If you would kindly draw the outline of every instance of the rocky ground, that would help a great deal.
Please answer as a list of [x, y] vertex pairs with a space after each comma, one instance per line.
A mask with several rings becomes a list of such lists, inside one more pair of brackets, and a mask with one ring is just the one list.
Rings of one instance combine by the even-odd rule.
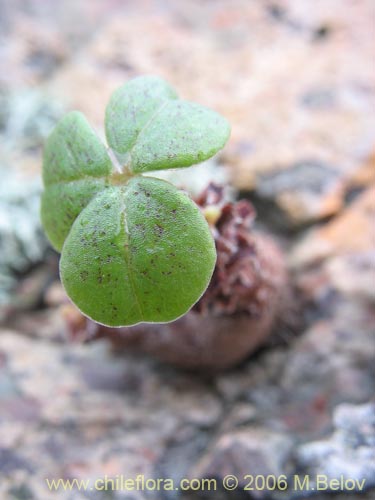
[[[0, 0], [0, 324], [0, 498], [46, 500], [92, 498], [137, 499], [212, 498], [329, 499], [334, 493], [339, 500], [372, 499], [375, 495], [375, 308], [375, 114], [373, 25], [375, 8], [373, 0], [178, 1], [67, 0], [60, 2]], [[267, 344], [239, 366], [217, 375], [184, 372], [151, 359], [114, 352], [105, 340], [85, 344], [68, 341], [65, 299], [57, 278], [57, 257], [49, 248], [39, 225], [38, 206], [41, 145], [61, 113], [72, 108], [82, 110], [101, 133], [105, 105], [112, 90], [131, 77], [142, 73], [157, 73], [174, 84], [182, 96], [218, 109], [233, 125], [232, 137], [224, 152], [206, 168], [206, 177], [192, 176], [202, 188], [209, 177], [224, 179], [257, 207], [259, 227], [273, 233], [285, 251], [295, 303], [276, 327]], [[150, 491], [146, 492], [48, 491], [45, 478], [93, 478], [122, 475], [132, 478], [140, 474], [153, 478], [216, 478], [219, 486], [228, 473], [239, 477], [239, 486], [246, 486], [245, 474], [286, 476], [290, 488], [285, 492], [245, 491], [240, 488], [230, 493], [221, 487], [215, 492]], [[364, 483], [364, 491], [317, 490], [316, 474], [332, 479], [342, 476]], [[307, 473], [312, 478], [308, 492], [292, 488], [295, 476], [303, 479]]]

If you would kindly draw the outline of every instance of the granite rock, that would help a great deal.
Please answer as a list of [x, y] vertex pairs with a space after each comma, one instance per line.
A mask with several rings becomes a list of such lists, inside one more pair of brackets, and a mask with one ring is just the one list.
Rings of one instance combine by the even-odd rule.
[[[7, 171], [7, 183], [0, 183], [0, 317], [1, 315], [1, 308], [11, 301], [11, 291], [15, 289], [18, 282], [18, 275], [27, 271], [34, 265], [42, 261], [46, 253], [48, 244], [41, 227], [39, 216], [39, 201], [41, 190], [41, 184], [39, 180], [29, 176], [21, 175]], [[5, 169], [1, 169], [3, 174]]]
[[356, 405], [344, 404], [338, 405], [335, 409], [333, 417], [334, 432], [325, 439], [306, 443], [297, 448], [297, 462], [300, 467], [313, 478], [319, 474], [327, 476], [328, 480], [336, 479], [342, 476], [350, 482], [350, 489], [354, 483], [363, 484], [363, 488], [352, 488], [356, 491], [373, 488], [375, 484], [375, 406], [372, 402], [364, 405]]
[[[247, 427], [221, 435], [218, 439], [210, 448], [190, 473], [190, 477], [199, 478], [217, 478], [221, 484], [226, 476], [235, 476], [239, 482], [239, 489], [243, 489], [249, 482], [249, 475], [255, 476], [259, 475], [264, 476], [272, 475], [278, 477], [284, 474], [286, 478], [292, 469], [290, 465], [293, 441], [288, 435], [279, 433], [263, 428], [253, 427]], [[269, 491], [255, 491], [251, 493], [253, 498], [269, 498]]]
[[[373, 223], [374, 215], [374, 115], [368, 111], [374, 107], [373, 65], [374, 47], [371, 20], [374, 15], [374, 1], [279, 0], [256, 2], [245, 0], [205, 2], [198, 0], [145, 0], [131, 1], [69, 0], [54, 2], [0, 0], [0, 108], [1, 154], [7, 182], [17, 176], [22, 200], [15, 202], [13, 189], [1, 181], [1, 228], [6, 214], [6, 240], [2, 240], [20, 266], [15, 273], [6, 271], [9, 287], [15, 288], [13, 315], [0, 321], [0, 497], [6, 499], [78, 500], [103, 498], [102, 491], [47, 491], [45, 477], [86, 479], [123, 474], [128, 477], [174, 477], [176, 481], [195, 470], [204, 474], [209, 466], [241, 472], [242, 463], [233, 462], [233, 455], [263, 473], [267, 471], [348, 474], [369, 480], [367, 492], [335, 492], [336, 500], [374, 500], [373, 433], [370, 423], [373, 413], [374, 349]], [[257, 204], [259, 225], [274, 228], [281, 237], [296, 292], [290, 325], [278, 322], [271, 341], [239, 366], [219, 375], [186, 373], [150, 359], [112, 351], [104, 340], [82, 344], [82, 337], [68, 343], [63, 319], [67, 298], [56, 284], [58, 264], [36, 266], [45, 248], [34, 222], [24, 222], [35, 215], [42, 142], [64, 108], [82, 110], [102, 137], [104, 109], [112, 90], [139, 73], [155, 73], [169, 80], [183, 97], [215, 108], [232, 122], [232, 137], [225, 150], [211, 163], [213, 176], [219, 163], [231, 181]], [[165, 500], [182, 498], [181, 492], [108, 491], [108, 498]], [[329, 500], [334, 492], [288, 492], [269, 493], [271, 500], [300, 500], [312, 494], [320, 500]], [[208, 499], [250, 498], [240, 489], [231, 496], [224, 491], [207, 492]], [[25, 303], [21, 297], [29, 286], [39, 290], [42, 301]], [[183, 498], [203, 498], [204, 492], [188, 491]], [[190, 173], [185, 170], [177, 182], [183, 186]], [[23, 228], [20, 235], [9, 229], [9, 224]]]

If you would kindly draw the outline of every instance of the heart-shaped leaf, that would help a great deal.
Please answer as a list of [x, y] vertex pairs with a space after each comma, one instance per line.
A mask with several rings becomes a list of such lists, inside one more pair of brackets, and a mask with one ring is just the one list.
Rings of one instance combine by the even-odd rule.
[[114, 326], [131, 325], [141, 322], [169, 322], [186, 313], [206, 289], [214, 269], [216, 258], [215, 246], [207, 223], [197, 207], [187, 196], [165, 181], [148, 177], [133, 177], [126, 185], [110, 187], [94, 198], [76, 219], [64, 244], [60, 264], [60, 271], [63, 284], [69, 296], [84, 314], [103, 324]]
[[128, 157], [129, 152], [136, 142], [139, 134], [162, 105], [171, 100], [178, 98], [173, 88], [168, 85], [165, 81], [157, 77], [151, 76], [143, 76], [131, 80], [116, 90], [112, 95], [106, 109], [105, 123], [107, 140], [109, 145], [114, 151], [121, 163]]
[[112, 164], [105, 147], [100, 141], [82, 114], [78, 112], [70, 112], [58, 124], [46, 142], [43, 160], [43, 178], [45, 189], [42, 197], [41, 212], [42, 223], [48, 237], [55, 248], [60, 251], [72, 224], [78, 215], [91, 199], [107, 185], [107, 180], [112, 171]]
[[95, 179], [93, 178], [53, 184], [47, 187], [42, 195], [41, 202], [41, 218], [43, 226], [50, 241], [53, 246], [57, 251], [61, 252], [65, 240], [75, 219], [86, 206], [94, 196], [106, 188], [107, 184], [105, 179]]
[[116, 91], [111, 98], [106, 111], [106, 132], [108, 143], [115, 152], [121, 162], [125, 162], [130, 170], [134, 173], [138, 173], [156, 170], [191, 166], [209, 158], [222, 148], [228, 139], [230, 132], [229, 124], [223, 117], [211, 110], [194, 103], [178, 100], [173, 90], [161, 79], [154, 77], [141, 77], [133, 80]]

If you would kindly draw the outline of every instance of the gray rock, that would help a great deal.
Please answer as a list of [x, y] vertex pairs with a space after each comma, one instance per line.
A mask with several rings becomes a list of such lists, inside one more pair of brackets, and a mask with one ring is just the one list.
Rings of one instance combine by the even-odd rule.
[[[248, 475], [255, 476], [259, 475], [264, 476], [273, 475], [277, 477], [291, 472], [291, 453], [293, 445], [293, 441], [288, 435], [273, 431], [264, 427], [248, 427], [223, 434], [192, 470], [190, 476], [196, 478], [215, 478], [222, 481], [227, 475], [234, 475], [239, 481], [238, 488], [241, 489], [249, 483]], [[254, 498], [266, 498], [269, 492], [265, 490], [252, 491]]]
[[7, 182], [0, 182], [0, 318], [1, 308], [12, 300], [11, 292], [16, 283], [15, 274], [24, 272], [42, 259], [48, 244], [41, 227], [39, 212], [39, 201], [41, 190], [41, 181], [37, 173], [37, 167], [41, 164], [40, 151], [46, 137], [62, 113], [62, 108], [40, 90], [30, 89], [19, 89], [12, 91], [1, 90], [0, 95], [0, 128], [1, 150], [0, 177]]
[[[26, 271], [34, 264], [41, 261], [48, 246], [47, 241], [42, 230], [39, 215], [39, 200], [41, 188], [41, 183], [39, 179], [33, 177], [29, 178], [18, 173], [11, 173], [7, 171], [7, 182], [0, 185], [0, 307], [11, 301], [11, 291], [17, 281], [14, 274]], [[6, 175], [0, 168], [0, 175]]]
[[333, 418], [334, 432], [326, 439], [307, 443], [300, 446], [297, 450], [297, 462], [311, 477], [315, 477], [317, 474], [327, 476], [328, 480], [343, 477], [363, 484], [363, 489], [368, 489], [375, 486], [375, 406], [372, 402], [362, 405], [342, 404], [336, 407]]
[[62, 115], [63, 111], [63, 107], [50, 97], [43, 92], [35, 89], [22, 88], [15, 91], [0, 91], [0, 127], [2, 138], [2, 143], [8, 151], [20, 153], [34, 153], [43, 146], [44, 141], [57, 121]]

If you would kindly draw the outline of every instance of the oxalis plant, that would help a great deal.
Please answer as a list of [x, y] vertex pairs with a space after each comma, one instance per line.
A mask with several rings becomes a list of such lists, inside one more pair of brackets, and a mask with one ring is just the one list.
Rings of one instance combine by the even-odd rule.
[[170, 322], [185, 314], [197, 301], [207, 288], [215, 266], [216, 258], [215, 245], [208, 225], [200, 210], [188, 196], [168, 182], [148, 175], [151, 171], [188, 167], [211, 157], [225, 145], [230, 133], [230, 128], [226, 120], [215, 112], [197, 104], [179, 99], [173, 88], [160, 78], [148, 76], [133, 79], [114, 92], [106, 109], [105, 126], [108, 149], [99, 139], [83, 115], [75, 110], [61, 119], [46, 142], [43, 161], [43, 178], [45, 189], [42, 196], [41, 215], [43, 226], [53, 247], [61, 253], [60, 276], [67, 294], [84, 315], [107, 326], [128, 326], [143, 322]]

